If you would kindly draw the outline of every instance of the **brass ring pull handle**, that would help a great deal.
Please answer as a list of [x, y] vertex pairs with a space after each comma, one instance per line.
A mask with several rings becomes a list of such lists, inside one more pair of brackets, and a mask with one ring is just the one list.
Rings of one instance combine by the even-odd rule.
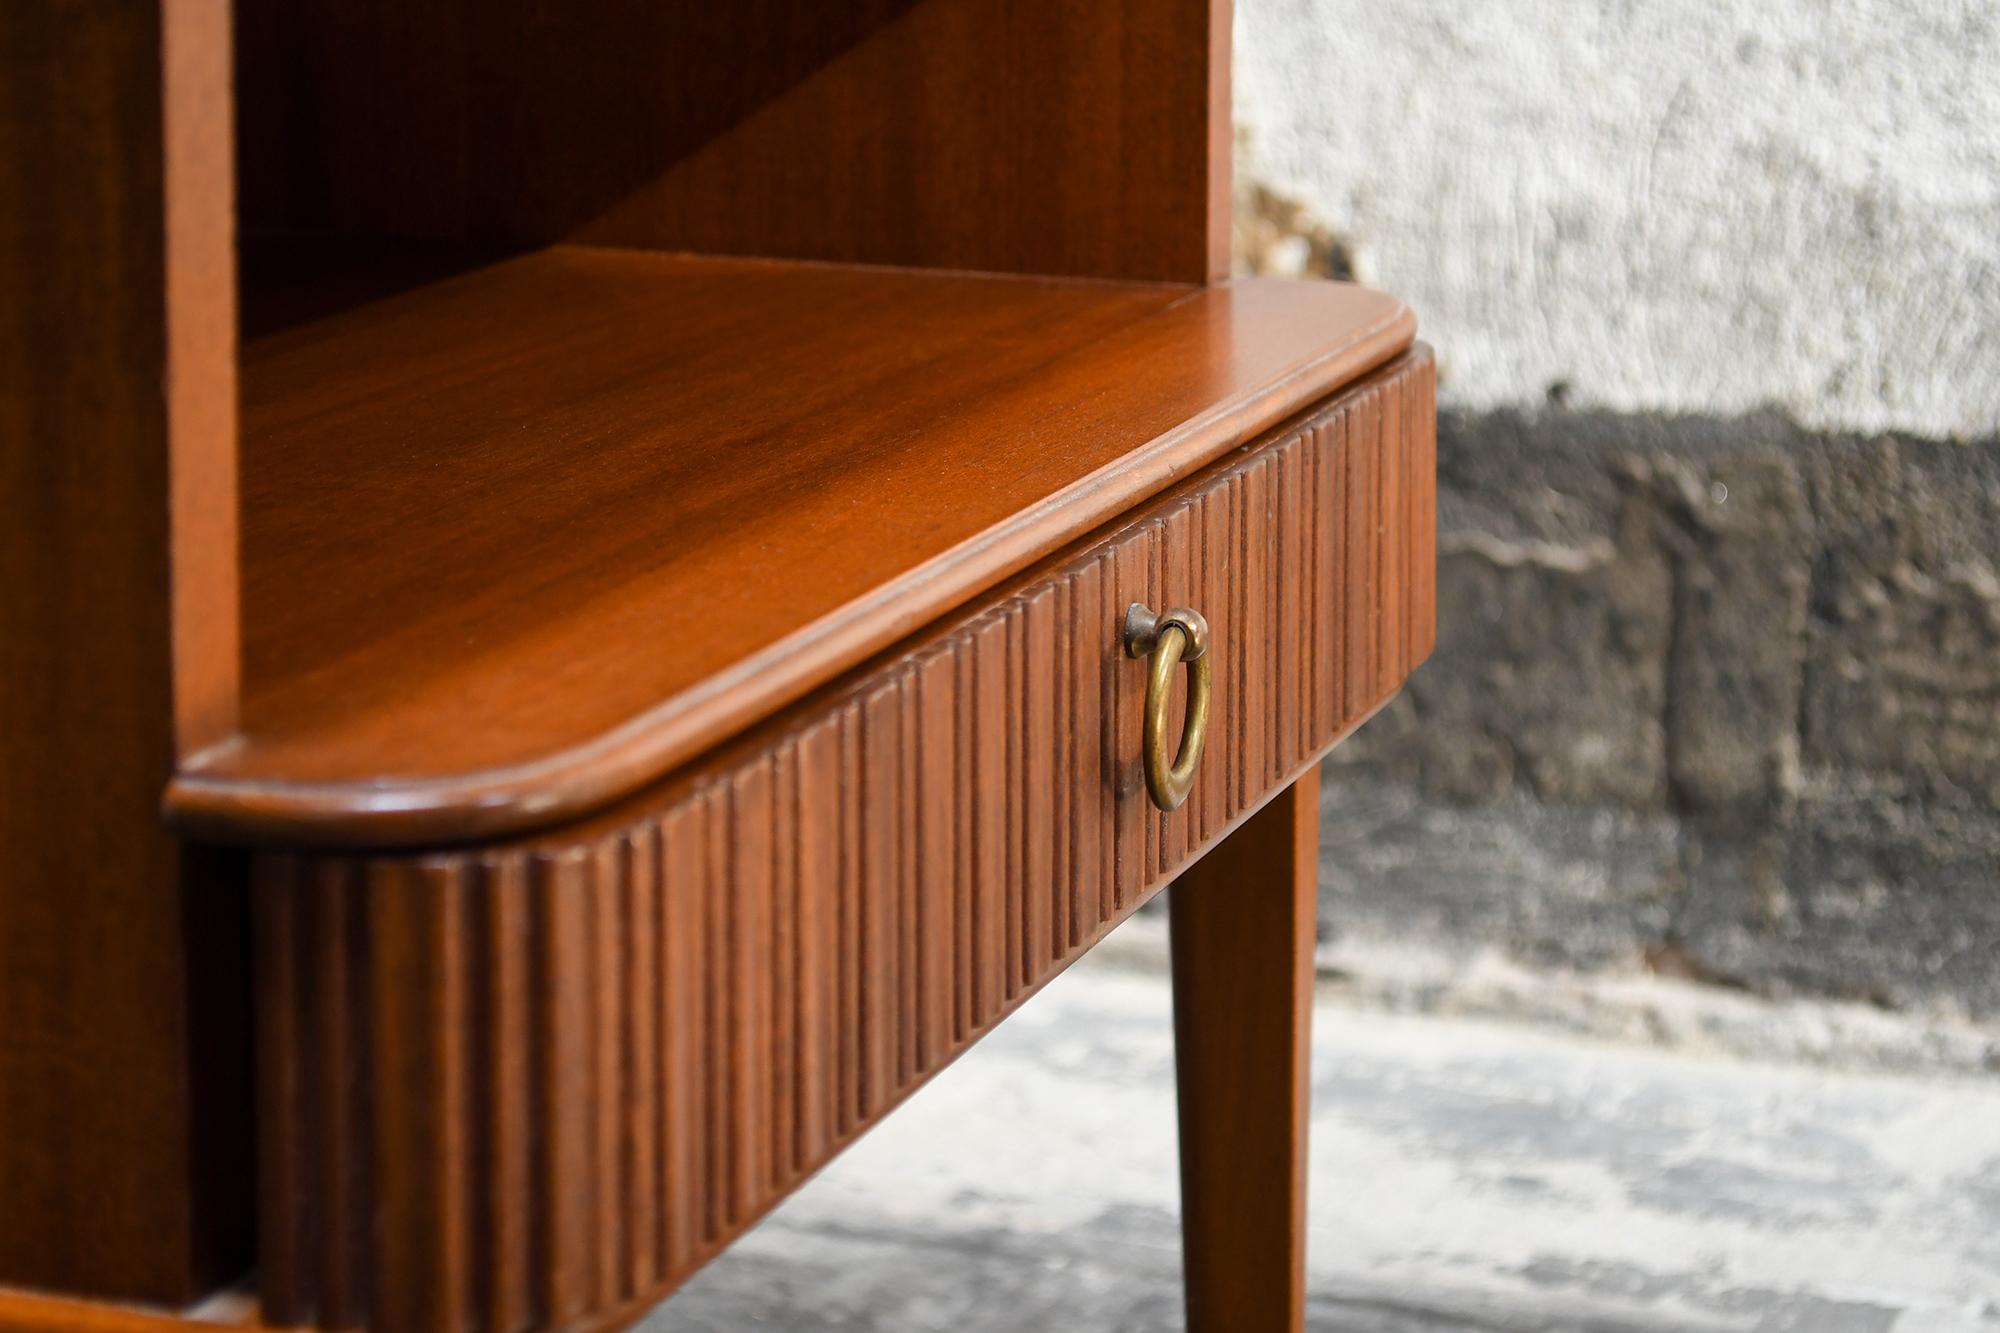
[[[1208, 652], [1209, 630], [1205, 619], [1195, 610], [1178, 606], [1158, 615], [1142, 603], [1133, 603], [1127, 610], [1124, 629], [1125, 650], [1131, 658], [1150, 658], [1144, 724], [1144, 768], [1149, 796], [1158, 808], [1169, 813], [1182, 805], [1192, 790], [1195, 771], [1204, 750], [1210, 710], [1212, 659]], [[1178, 755], [1170, 761], [1167, 734], [1173, 672], [1183, 661], [1189, 667], [1189, 685], [1184, 722]]]

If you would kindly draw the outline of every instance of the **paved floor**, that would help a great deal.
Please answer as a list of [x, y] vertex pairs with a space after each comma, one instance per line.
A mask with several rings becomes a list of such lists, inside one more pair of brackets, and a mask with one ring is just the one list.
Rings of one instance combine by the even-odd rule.
[[[1309, 1281], [1311, 1327], [1381, 1333], [1709, 1330], [1833, 1333], [1959, 1333], [2000, 1329], [2000, 1078], [1874, 1074], [1682, 1052], [1475, 1017], [1384, 1012], [1326, 994], [1316, 1016]], [[1169, 997], [1162, 976], [1092, 956], [1048, 989], [697, 1278], [643, 1327], [670, 1330], [1167, 1330], [1180, 1328]]]

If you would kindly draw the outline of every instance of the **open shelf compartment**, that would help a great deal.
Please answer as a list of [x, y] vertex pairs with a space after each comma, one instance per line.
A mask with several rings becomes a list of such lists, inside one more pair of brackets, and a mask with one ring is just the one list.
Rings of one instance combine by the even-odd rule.
[[261, 293], [242, 355], [243, 705], [239, 736], [183, 764], [167, 803], [184, 828], [234, 838], [404, 844], [507, 832], [590, 809], [649, 781], [1400, 350], [1411, 339], [1411, 316], [1394, 299], [1347, 285], [1250, 280], [1212, 286], [1043, 279], [768, 260], [720, 259], [559, 244], [407, 286], [408, 258], [277, 265], [306, 279]]

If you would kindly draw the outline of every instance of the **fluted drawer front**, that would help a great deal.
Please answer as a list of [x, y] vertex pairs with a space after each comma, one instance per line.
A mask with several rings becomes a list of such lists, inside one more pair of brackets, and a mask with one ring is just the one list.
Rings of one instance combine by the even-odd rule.
[[[261, 1282], [267, 1321], [398, 1330], [514, 1330], [615, 1324], [637, 1315], [1078, 954], [1390, 695], [1433, 642], [1433, 365], [1421, 346], [1373, 377], [1239, 451], [1117, 525], [668, 783], [583, 824], [508, 845], [371, 857], [270, 853], [259, 859]], [[1195, 606], [1209, 619], [1217, 661], [1210, 744], [1185, 807], [1163, 816], [1148, 803], [1139, 763], [1145, 667], [1121, 652], [1119, 621], [1132, 601]]]

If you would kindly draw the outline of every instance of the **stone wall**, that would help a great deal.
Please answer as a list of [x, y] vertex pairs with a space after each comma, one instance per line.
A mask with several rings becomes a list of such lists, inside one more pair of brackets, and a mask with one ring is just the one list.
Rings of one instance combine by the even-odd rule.
[[2000, 17], [1983, 4], [1905, 6], [1811, 0], [1635, 5], [1546, 0], [1483, 8], [1435, 0], [1239, 0], [1239, 262], [1249, 270], [1353, 276], [1410, 297], [1441, 356], [1439, 650], [1401, 699], [1338, 753], [1327, 783], [1328, 929], [1572, 968], [1645, 967], [1767, 993], [1789, 990], [2000, 1017], [2000, 79]]
[[[1351, 870], [1336, 856], [1331, 920], [1348, 930], [1427, 930], [1462, 944], [1495, 943], [1517, 955], [1588, 967], [1640, 963], [1761, 990], [1794, 989], [1894, 1003], [1945, 1003], [2000, 1016], [2000, 443], [1811, 434], [1775, 415], [1723, 420], [1543, 411], [1445, 414], [1440, 424], [1440, 648], [1397, 701], [1335, 756], [1328, 837], [1354, 846]], [[1502, 895], [1522, 903], [1472, 903], [1424, 917], [1411, 901]], [[1370, 824], [1382, 788], [1412, 794], [1400, 819]], [[1511, 844], [1481, 836], [1499, 817], [1514, 822]]]

